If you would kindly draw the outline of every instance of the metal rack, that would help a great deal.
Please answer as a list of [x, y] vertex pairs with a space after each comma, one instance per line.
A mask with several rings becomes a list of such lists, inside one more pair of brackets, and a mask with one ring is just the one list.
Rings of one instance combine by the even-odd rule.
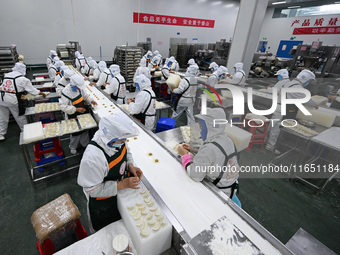
[[18, 54], [16, 48], [16, 46], [0, 46], [0, 77], [3, 78], [4, 74], [5, 73], [10, 72], [12, 67], [14, 66], [17, 61], [18, 63]]
[[139, 63], [141, 58], [142, 58], [142, 53], [143, 49], [141, 47], [133, 46], [117, 46], [114, 52], [114, 55], [115, 61], [120, 67], [122, 76], [124, 77], [126, 82], [126, 86], [128, 89], [132, 87], [133, 83], [133, 77], [137, 68], [139, 67]]

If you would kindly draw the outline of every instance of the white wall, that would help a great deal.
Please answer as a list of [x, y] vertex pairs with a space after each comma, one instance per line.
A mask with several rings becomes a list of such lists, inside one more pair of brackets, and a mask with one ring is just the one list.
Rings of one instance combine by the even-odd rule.
[[[319, 16], [299, 17], [277, 18], [272, 18], [274, 10], [274, 8], [272, 7], [267, 9], [265, 17], [259, 39], [260, 42], [263, 38], [267, 38], [268, 43], [267, 48], [269, 45], [271, 53], [276, 54], [279, 44], [281, 40], [289, 40], [293, 35], [293, 31], [295, 27], [301, 27], [302, 23], [305, 19], [309, 19], [313, 21], [317, 18], [323, 17], [325, 20], [322, 26], [327, 26], [329, 18], [335, 18], [337, 17], [340, 21], [340, 15], [323, 15]], [[303, 41], [304, 44], [310, 44], [314, 41], [319, 40], [323, 42], [323, 45], [340, 45], [340, 35], [339, 34], [335, 35], [294, 35], [297, 41]], [[297, 19], [300, 20], [300, 24], [295, 24], [292, 28], [292, 22]], [[315, 22], [311, 22], [310, 27], [313, 27], [314, 23]], [[339, 20], [336, 26], [339, 26]]]
[[[188, 38], [187, 42], [192, 42], [192, 38], [198, 38], [198, 43], [205, 43], [218, 41], [223, 38], [228, 40], [233, 34], [238, 11], [238, 4], [233, 1], [225, 0], [214, 6], [211, 1], [205, 0], [120, 0], [64, 0], [60, 1], [54, 0], [1, 0], [0, 25], [1, 29], [0, 44], [4, 46], [12, 44], [16, 44], [19, 53], [25, 55], [25, 63], [32, 64], [45, 63], [48, 54], [50, 49], [55, 49], [58, 43], [68, 43], [68, 41], [79, 41], [85, 56], [90, 56], [99, 61], [99, 47], [102, 47], [103, 60], [112, 60], [113, 53], [115, 46], [127, 43], [133, 45], [140, 41], [146, 41], [146, 37], [152, 37], [153, 50], [158, 49], [164, 57], [168, 57], [169, 41], [171, 37]], [[138, 12], [215, 20], [215, 28], [201, 28], [133, 23], [133, 12]], [[159, 47], [156, 42], [162, 43]]]

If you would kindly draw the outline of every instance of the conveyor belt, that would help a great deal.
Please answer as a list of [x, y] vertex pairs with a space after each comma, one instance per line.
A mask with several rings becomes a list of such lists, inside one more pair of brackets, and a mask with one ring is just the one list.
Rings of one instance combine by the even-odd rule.
[[[133, 120], [139, 132], [137, 139], [129, 138], [128, 146], [133, 156], [136, 165], [141, 168], [147, 180], [167, 206], [171, 212], [187, 233], [191, 239], [222, 217], [227, 216], [229, 220], [243, 232], [263, 253], [273, 255], [282, 253], [266, 240], [249, 224], [210, 190], [201, 183], [195, 182], [189, 178], [179, 161], [171, 155], [154, 134], [144, 129], [142, 125], [135, 120]], [[94, 111], [100, 119], [107, 114], [114, 114], [121, 111], [125, 112], [117, 105], [109, 110], [102, 105], [101, 101], [111, 100], [107, 98], [95, 87], [86, 87], [90, 89], [89, 93], [96, 96], [101, 99]], [[147, 155], [150, 151], [154, 155], [150, 157]], [[156, 158], [159, 162], [155, 163]]]

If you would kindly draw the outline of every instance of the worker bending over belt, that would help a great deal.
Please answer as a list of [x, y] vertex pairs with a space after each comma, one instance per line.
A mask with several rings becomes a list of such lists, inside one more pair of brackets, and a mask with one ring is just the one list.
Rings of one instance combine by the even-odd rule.
[[[126, 143], [126, 138], [138, 135], [138, 130], [134, 127], [131, 119], [121, 112], [116, 114], [103, 117], [99, 123], [99, 129], [95, 134], [93, 138], [87, 147], [81, 160], [77, 182], [82, 187], [88, 202], [87, 205], [90, 227], [91, 232], [97, 231], [113, 222], [121, 219], [117, 206], [117, 191], [128, 188], [139, 189], [138, 185], [143, 174], [140, 168], [134, 166], [134, 162]], [[129, 172], [133, 177], [127, 178]]]
[[[182, 164], [190, 178], [197, 182], [207, 178], [215, 185], [231, 198], [235, 195], [238, 186], [239, 168], [236, 148], [232, 140], [224, 132], [226, 124], [214, 124], [214, 119], [226, 119], [225, 112], [220, 108], [207, 108], [207, 112], [206, 116], [201, 114], [194, 116], [198, 118], [201, 130], [201, 137], [204, 142], [202, 146], [198, 150], [187, 144], [183, 144], [178, 147], [178, 152], [182, 157]], [[194, 157], [188, 152], [197, 153]]]

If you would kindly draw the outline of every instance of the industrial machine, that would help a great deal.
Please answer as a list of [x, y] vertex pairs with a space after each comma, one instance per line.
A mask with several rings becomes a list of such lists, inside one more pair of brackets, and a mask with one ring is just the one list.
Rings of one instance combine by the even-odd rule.
[[12, 67], [16, 64], [15, 63], [19, 61], [19, 55], [17, 52], [16, 46], [14, 45], [10, 45], [12, 46], [1, 46], [0, 49], [0, 81], [1, 79], [5, 73], [10, 72]]
[[70, 44], [69, 45], [63, 44], [58, 44], [56, 50], [58, 55], [61, 60], [69, 60], [71, 61], [75, 59], [75, 57], [74, 53], [77, 51], [81, 52], [81, 47], [77, 41], [69, 41]]
[[149, 51], [152, 51], [152, 45], [151, 41], [149, 42], [139, 42], [137, 43], [137, 47], [141, 47], [143, 50], [143, 54], [142, 52], [143, 56], [147, 51], [151, 50]]
[[295, 55], [290, 67], [293, 70], [300, 70], [304, 68], [308, 68], [315, 73], [317, 77], [324, 77], [330, 74], [340, 75], [340, 46], [327, 46], [323, 45], [321, 41], [314, 41], [311, 46], [306, 44], [298, 45], [290, 51]]

